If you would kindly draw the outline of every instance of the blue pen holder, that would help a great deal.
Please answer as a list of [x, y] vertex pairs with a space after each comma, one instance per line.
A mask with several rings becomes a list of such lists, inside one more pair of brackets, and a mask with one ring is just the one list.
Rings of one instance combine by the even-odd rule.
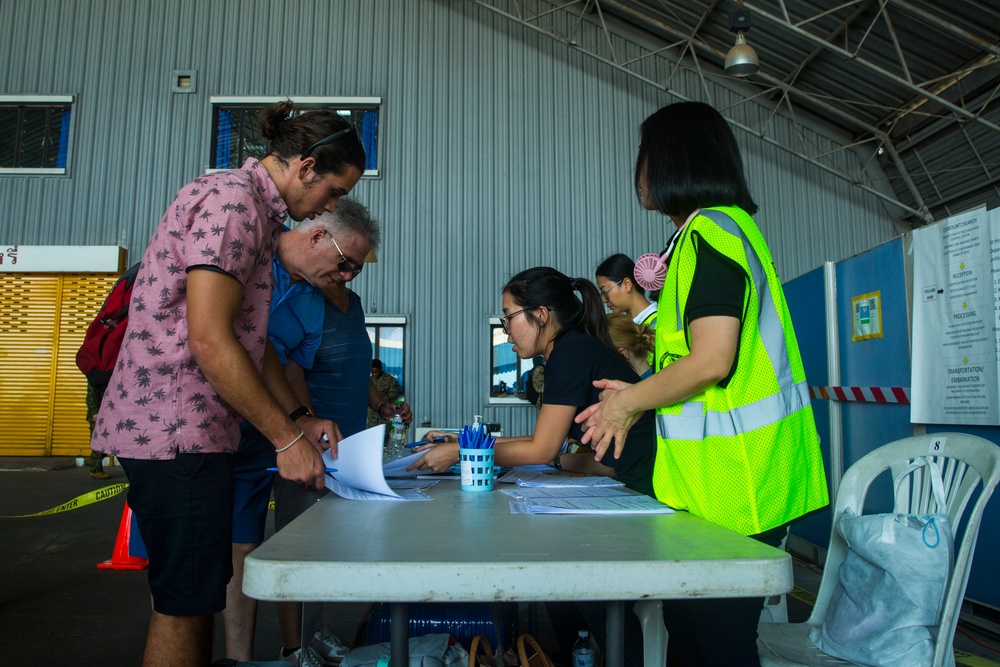
[[489, 491], [493, 490], [494, 468], [494, 449], [472, 449], [460, 448], [461, 487], [463, 491], [478, 492]]

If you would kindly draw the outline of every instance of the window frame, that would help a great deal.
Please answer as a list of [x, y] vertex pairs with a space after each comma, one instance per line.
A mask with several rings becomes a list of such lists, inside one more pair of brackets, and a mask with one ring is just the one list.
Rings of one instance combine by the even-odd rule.
[[66, 176], [70, 171], [72, 157], [70, 149], [73, 143], [75, 119], [76, 121], [75, 96], [71, 95], [22, 95], [0, 94], [0, 106], [24, 106], [47, 107], [51, 108], [64, 106], [68, 108], [70, 116], [68, 130], [66, 134], [66, 164], [62, 167], [0, 167], [0, 176], [21, 176], [25, 175]]
[[366, 315], [365, 322], [369, 337], [373, 347], [373, 359], [380, 358], [379, 329], [383, 327], [398, 328], [402, 330], [402, 339], [400, 345], [401, 360], [400, 365], [400, 377], [396, 377], [400, 390], [400, 397], [405, 396], [406, 388], [406, 364], [407, 356], [406, 352], [407, 338], [407, 318], [403, 316]]
[[[494, 356], [495, 347], [494, 342], [494, 333], [498, 330], [502, 331], [499, 317], [489, 317], [488, 321], [489, 327], [489, 371], [487, 375], [487, 405], [533, 406], [533, 403], [526, 398], [521, 398], [515, 393], [509, 396], [493, 396]], [[519, 378], [524, 371], [533, 368], [533, 360], [520, 358], [515, 356], [517, 363], [517, 370], [514, 378]]]
[[[365, 109], [374, 107], [378, 112], [378, 127], [376, 131], [376, 169], [366, 169], [361, 176], [365, 179], [377, 179], [381, 177], [381, 152], [379, 148], [383, 118], [383, 102], [381, 97], [315, 96], [300, 96], [296, 97], [280, 96], [210, 96], [209, 101], [209, 122], [210, 132], [208, 165], [213, 164], [213, 156], [216, 150], [217, 130], [215, 119], [216, 108], [220, 106], [231, 106], [252, 108], [269, 106], [290, 99], [296, 106], [313, 107], [332, 107], [340, 109]], [[211, 173], [226, 170], [223, 168], [208, 167], [204, 172]]]

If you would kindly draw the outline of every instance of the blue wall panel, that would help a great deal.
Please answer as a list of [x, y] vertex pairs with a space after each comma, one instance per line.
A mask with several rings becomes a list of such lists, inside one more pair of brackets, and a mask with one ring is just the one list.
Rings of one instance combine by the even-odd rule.
[[[837, 263], [837, 292], [842, 386], [910, 387], [909, 330], [901, 238]], [[888, 442], [912, 435], [909, 405], [843, 402], [844, 462], [845, 469], [867, 453]], [[880, 291], [883, 337], [852, 342], [852, 297]], [[891, 493], [879, 501], [891, 508]]]
[[[902, 239], [897, 239], [838, 263], [836, 267], [841, 371], [840, 385], [847, 386], [909, 387], [911, 378], [907, 302]], [[810, 385], [828, 385], [825, 330], [823, 270], [819, 269], [796, 278], [784, 286]], [[844, 402], [842, 406], [844, 468], [883, 444], [912, 435], [909, 405]], [[994, 555], [1000, 552], [1000, 501], [994, 496], [985, 512], [966, 594], [966, 598], [1000, 608], [1000, 567]], [[883, 337], [852, 342], [851, 298], [876, 291], [880, 292]], [[795, 524], [791, 532], [821, 547], [827, 547], [830, 527], [830, 511], [825, 511]], [[888, 511], [892, 505], [891, 480], [884, 474], [872, 485], [865, 511]], [[1000, 443], [1000, 428], [957, 425], [927, 425], [927, 432], [962, 431]], [[823, 443], [824, 462], [829, 466], [829, 401], [813, 400], [818, 429]]]
[[[783, 286], [804, 364], [807, 380], [810, 386], [828, 385], [826, 330], [826, 317], [824, 301], [824, 270], [819, 268], [798, 277]], [[830, 528], [830, 509], [825, 509], [793, 524], [791, 531], [795, 535], [824, 548], [828, 547]], [[823, 458], [829, 486], [830, 459], [829, 434], [829, 402], [824, 400], [813, 400], [812, 405], [820, 438]]]

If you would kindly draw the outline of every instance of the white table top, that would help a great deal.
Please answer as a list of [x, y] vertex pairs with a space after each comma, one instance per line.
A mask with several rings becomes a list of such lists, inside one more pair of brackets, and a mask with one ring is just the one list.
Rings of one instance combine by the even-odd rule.
[[650, 598], [770, 596], [790, 591], [794, 581], [789, 555], [685, 513], [645, 516], [512, 515], [509, 508], [510, 497], [496, 490], [484, 493], [462, 492], [458, 482], [449, 480], [427, 490], [433, 502], [349, 501], [330, 494], [250, 554], [246, 560], [243, 587], [248, 596], [262, 600], [439, 602], [466, 601], [623, 600]]

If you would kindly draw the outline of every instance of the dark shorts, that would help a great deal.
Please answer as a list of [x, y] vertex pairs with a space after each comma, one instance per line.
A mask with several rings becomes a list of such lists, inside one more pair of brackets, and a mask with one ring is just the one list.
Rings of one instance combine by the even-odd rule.
[[314, 504], [330, 491], [326, 488], [320, 489], [306, 488], [300, 483], [288, 481], [275, 474], [274, 488], [275, 504], [275, 531], [280, 530]]
[[209, 615], [225, 608], [226, 588], [232, 573], [233, 454], [181, 454], [172, 460], [119, 459], [129, 481], [127, 500], [148, 553], [149, 561], [148, 580], [155, 611], [164, 615], [179, 616]]
[[257, 544], [263, 541], [268, 508], [274, 478], [276, 474], [266, 469], [276, 465], [276, 457], [274, 448], [270, 441], [252, 426], [241, 430], [241, 438], [238, 450], [233, 459], [235, 483], [233, 513], [233, 543]]

